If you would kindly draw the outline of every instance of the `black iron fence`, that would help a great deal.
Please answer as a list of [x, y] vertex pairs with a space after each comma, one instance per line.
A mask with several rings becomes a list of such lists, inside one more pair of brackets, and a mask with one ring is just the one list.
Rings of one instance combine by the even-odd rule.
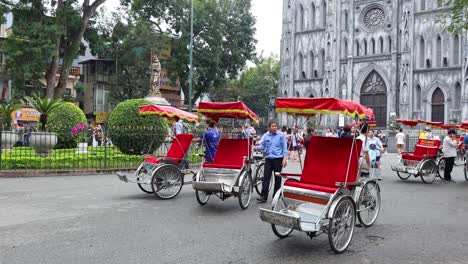
[[[112, 133], [103, 132], [99, 134], [91, 132], [85, 130], [71, 137], [57, 136], [57, 134], [17, 130], [13, 131], [0, 130], [1, 136], [0, 171], [21, 170], [53, 171], [68, 170], [98, 170], [135, 169], [148, 155], [165, 156], [173, 139], [161, 137], [155, 141], [155, 134], [151, 131], [136, 131], [131, 129], [127, 131], [121, 131], [112, 138]], [[199, 144], [192, 144], [188, 158], [193, 163], [200, 162], [200, 158], [195, 154], [201, 151]]]

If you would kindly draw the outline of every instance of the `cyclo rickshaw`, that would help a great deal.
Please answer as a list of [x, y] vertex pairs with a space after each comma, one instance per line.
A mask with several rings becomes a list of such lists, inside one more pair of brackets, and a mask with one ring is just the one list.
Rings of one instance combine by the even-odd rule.
[[[186, 154], [189, 148], [193, 138], [193, 134], [180, 134], [172, 137], [172, 143], [165, 156], [155, 156], [153, 155], [147, 156], [141, 164], [131, 176], [120, 172], [117, 173], [118, 178], [124, 182], [137, 183], [138, 187], [144, 192], [149, 194], [154, 193], [159, 199], [171, 199], [179, 194], [184, 184], [184, 175], [183, 170], [187, 163]], [[181, 119], [188, 122], [198, 122], [198, 116], [170, 106], [152, 105], [145, 105], [138, 108], [140, 115], [156, 115], [162, 118], [165, 118], [171, 121], [177, 121]]]
[[[317, 136], [312, 136], [307, 149], [302, 174], [279, 173], [286, 178], [281, 188], [274, 196], [271, 209], [260, 208], [260, 219], [270, 224], [274, 234], [280, 238], [285, 238], [294, 230], [305, 232], [311, 239], [322, 233], [328, 234], [330, 247], [336, 253], [343, 253], [348, 247], [352, 239], [356, 222], [356, 215], [363, 226], [368, 227], [372, 226], [378, 217], [381, 202], [379, 185], [372, 174], [361, 172], [360, 163], [361, 149], [363, 144], [361, 140], [354, 138], [337, 138]], [[276, 112], [298, 115], [329, 114], [342, 114], [361, 119], [373, 119], [374, 115], [372, 110], [353, 101], [349, 101], [332, 98], [277, 98], [276, 103]]]
[[[244, 139], [240, 138], [221, 138], [219, 142], [215, 156], [212, 163], [203, 162], [200, 169], [196, 175], [192, 185], [195, 191], [197, 200], [200, 205], [205, 205], [211, 196], [215, 195], [223, 201], [232, 196], [237, 197], [241, 208], [246, 209], [250, 203], [252, 191], [252, 184], [253, 180], [251, 174], [252, 155], [251, 151], [252, 147], [252, 140], [249, 138]], [[258, 124], [258, 116], [242, 102], [201, 102], [198, 107], [198, 112], [213, 121], [218, 122], [220, 118], [250, 119]]]

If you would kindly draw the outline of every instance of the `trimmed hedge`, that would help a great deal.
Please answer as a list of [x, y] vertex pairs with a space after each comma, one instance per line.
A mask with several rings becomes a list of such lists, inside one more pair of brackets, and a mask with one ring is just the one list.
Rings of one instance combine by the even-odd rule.
[[114, 145], [118, 147], [123, 153], [133, 155], [139, 155], [147, 153], [151, 153], [159, 148], [166, 138], [167, 130], [167, 123], [165, 119], [154, 116], [140, 116], [138, 110], [138, 106], [150, 104], [150, 102], [143, 99], [130, 99], [118, 104], [110, 115], [108, 125], [108, 133]]
[[78, 142], [78, 138], [76, 136], [72, 136], [71, 133], [72, 128], [78, 124], [86, 124], [87, 122], [86, 118], [82, 110], [78, 107], [71, 103], [67, 102], [63, 103], [51, 112], [48, 116], [47, 127], [48, 131], [57, 133], [58, 142], [55, 149], [64, 149], [76, 147]]
[[[1, 160], [2, 164], [1, 168], [5, 170], [14, 169], [87, 169], [118, 168], [136, 168], [144, 159], [144, 157], [139, 155], [126, 155], [122, 153], [115, 147], [88, 147], [88, 154], [76, 154], [76, 148], [70, 149], [54, 149], [49, 157], [37, 157], [33, 148], [29, 147], [16, 147], [11, 151], [2, 153]], [[105, 162], [107, 166], [103, 166]]]

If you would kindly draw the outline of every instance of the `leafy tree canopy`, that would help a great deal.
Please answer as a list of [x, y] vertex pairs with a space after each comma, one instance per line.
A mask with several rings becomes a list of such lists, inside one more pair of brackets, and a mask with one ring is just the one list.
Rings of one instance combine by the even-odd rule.
[[[255, 41], [254, 37], [255, 29], [254, 25], [255, 19], [251, 12], [251, 0], [228, 0], [224, 1], [212, 0], [198, 1], [194, 0], [193, 85], [194, 92], [192, 101], [194, 101], [213, 87], [221, 87], [230, 79], [234, 79], [244, 67], [246, 62], [254, 57]], [[191, 0], [124, 0], [123, 2], [131, 5], [134, 12], [155, 26], [158, 31], [171, 36], [172, 56], [166, 65], [173, 80], [180, 79], [182, 89], [188, 99], [189, 90], [189, 57]]]
[[463, 30], [468, 30], [468, 0], [437, 0], [440, 5], [446, 5], [450, 7], [450, 11], [443, 17], [448, 18], [444, 22], [444, 24], [447, 24], [447, 27], [450, 32], [459, 32]]

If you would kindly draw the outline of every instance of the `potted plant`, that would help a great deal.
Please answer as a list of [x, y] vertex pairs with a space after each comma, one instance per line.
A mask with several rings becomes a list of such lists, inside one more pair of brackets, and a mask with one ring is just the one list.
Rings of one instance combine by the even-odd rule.
[[16, 131], [12, 131], [11, 128], [12, 118], [12, 114], [17, 110], [21, 108], [21, 104], [3, 103], [0, 106], [0, 117], [1, 127], [5, 129], [1, 133], [1, 149], [7, 150], [11, 149], [18, 140], [18, 135]]
[[48, 115], [56, 108], [61, 104], [62, 100], [60, 99], [50, 99], [46, 97], [42, 98], [38, 96], [32, 97], [25, 97], [30, 106], [37, 110], [41, 114], [39, 119], [40, 125], [40, 132], [32, 132], [30, 141], [31, 145], [36, 151], [36, 155], [41, 156], [48, 156], [50, 152], [55, 146], [57, 143], [57, 137], [56, 133], [51, 133], [46, 131], [46, 127]]
[[78, 143], [78, 148], [77, 153], [82, 154], [87, 153], [88, 142], [89, 138], [88, 139], [87, 125], [85, 124], [79, 124], [74, 127], [73, 128], [70, 133], [74, 136], [77, 137]]

